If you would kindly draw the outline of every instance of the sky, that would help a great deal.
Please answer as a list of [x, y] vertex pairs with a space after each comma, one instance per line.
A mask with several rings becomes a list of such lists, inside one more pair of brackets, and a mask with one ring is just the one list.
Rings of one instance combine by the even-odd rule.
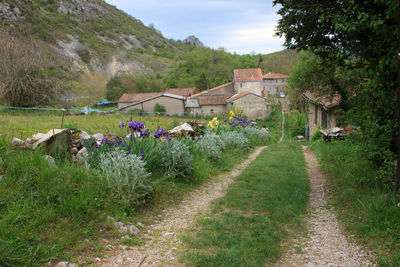
[[147, 26], [153, 24], [167, 39], [182, 40], [189, 36], [193, 35], [199, 38], [205, 46], [217, 49], [223, 47], [228, 51], [232, 53], [244, 54], [253, 52], [264, 54], [282, 50], [284, 41], [283, 38], [279, 38], [274, 35], [279, 17], [276, 13], [280, 7], [272, 7], [272, 0], [177, 0], [173, 1], [165, 0], [106, 0], [107, 3], [113, 5], [140, 20]]

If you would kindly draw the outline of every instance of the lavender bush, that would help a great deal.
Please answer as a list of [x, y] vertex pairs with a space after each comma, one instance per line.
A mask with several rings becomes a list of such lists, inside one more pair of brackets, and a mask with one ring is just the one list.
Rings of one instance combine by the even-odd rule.
[[216, 134], [211, 132], [208, 132], [200, 138], [197, 144], [197, 149], [201, 152], [205, 154], [209, 158], [213, 159], [217, 159], [219, 158], [222, 151], [224, 150], [225, 146], [219, 135]]
[[249, 148], [249, 142], [245, 134], [240, 132], [230, 131], [226, 131], [228, 132], [222, 132], [221, 134], [221, 138], [224, 143], [226, 149], [239, 149], [248, 150]]
[[193, 157], [190, 152], [189, 147], [183, 143], [175, 139], [174, 140], [161, 142], [159, 145], [161, 153], [161, 164], [166, 177], [175, 178], [184, 177], [192, 173], [192, 163]]
[[152, 191], [149, 179], [150, 173], [147, 172], [145, 168], [145, 162], [137, 155], [128, 153], [124, 150], [120, 148], [116, 148], [108, 153], [101, 153], [99, 159], [98, 171], [108, 182], [112, 189], [120, 193], [138, 194], [140, 191], [140, 197]]

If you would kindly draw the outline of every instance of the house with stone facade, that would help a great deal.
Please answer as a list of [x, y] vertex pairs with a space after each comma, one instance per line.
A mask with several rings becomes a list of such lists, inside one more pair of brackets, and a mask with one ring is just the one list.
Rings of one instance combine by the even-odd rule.
[[276, 95], [280, 93], [278, 92], [285, 92], [287, 85], [287, 75], [285, 75], [277, 73], [267, 73], [262, 76], [263, 82], [263, 88], [264, 94], [265, 96], [272, 95]]
[[256, 68], [258, 69], [235, 69], [234, 72], [233, 80], [234, 86], [234, 91], [239, 94], [246, 92], [250, 92], [255, 94], [257, 95], [264, 96], [263, 93], [263, 82], [262, 73], [260, 68]]
[[329, 95], [317, 96], [310, 92], [306, 92], [301, 95], [306, 101], [307, 108], [308, 126], [308, 132], [310, 137], [314, 135], [318, 128], [322, 128], [327, 129], [336, 127], [336, 118], [335, 111], [339, 106], [341, 99], [341, 95], [337, 93], [333, 95]]
[[266, 102], [263, 96], [258, 95], [251, 92], [242, 92], [244, 93], [234, 95], [227, 99], [228, 106], [236, 108], [243, 111], [250, 120], [263, 119], [266, 117], [267, 111], [267, 107]]

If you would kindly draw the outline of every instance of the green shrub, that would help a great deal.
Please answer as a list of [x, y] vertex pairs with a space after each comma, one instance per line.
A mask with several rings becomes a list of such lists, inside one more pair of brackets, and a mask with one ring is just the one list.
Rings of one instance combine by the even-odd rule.
[[248, 150], [249, 148], [249, 142], [245, 134], [233, 131], [227, 131], [221, 133], [221, 138], [224, 143], [225, 148], [228, 149], [235, 149]]
[[105, 177], [110, 187], [122, 196], [125, 194], [132, 195], [140, 199], [147, 196], [152, 192], [153, 188], [151, 187], [149, 179], [147, 179], [150, 175], [145, 168], [145, 162], [138, 156], [134, 154], [130, 154], [120, 148], [116, 148], [108, 153], [104, 153], [100, 154], [99, 163], [98, 167], [102, 176]]
[[165, 113], [166, 111], [166, 109], [164, 105], [158, 103], [156, 104], [155, 104], [154, 108], [154, 112], [159, 113]]
[[161, 154], [161, 165], [164, 171], [164, 176], [172, 178], [182, 178], [187, 176], [191, 174], [192, 170], [192, 163], [193, 157], [190, 152], [189, 147], [183, 143], [178, 141], [177, 138], [173, 140], [159, 143]]
[[246, 126], [244, 130], [247, 135], [250, 142], [253, 146], [258, 145], [262, 145], [266, 144], [269, 139], [270, 139], [270, 135], [269, 131], [265, 128], [259, 128], [250, 126]]
[[197, 149], [211, 159], [217, 159], [219, 158], [221, 153], [224, 149], [224, 143], [220, 137], [220, 136], [212, 132], [208, 132], [200, 138], [197, 144]]

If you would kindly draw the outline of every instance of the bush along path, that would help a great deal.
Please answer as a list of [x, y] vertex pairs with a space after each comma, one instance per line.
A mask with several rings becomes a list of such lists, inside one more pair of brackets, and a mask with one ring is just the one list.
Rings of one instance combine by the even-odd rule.
[[369, 260], [372, 256], [371, 254], [362, 250], [357, 246], [347, 240], [345, 235], [341, 232], [336, 215], [329, 204], [329, 182], [325, 174], [323, 174], [314, 153], [307, 147], [303, 147], [304, 155], [307, 165], [307, 169], [311, 187], [310, 201], [309, 204], [310, 213], [305, 222], [309, 230], [308, 236], [293, 240], [293, 246], [288, 252], [276, 265], [284, 267], [289, 266], [374, 266]]
[[221, 175], [206, 185], [194, 191], [182, 200], [178, 206], [172, 206], [159, 215], [159, 221], [145, 228], [143, 236], [146, 241], [144, 244], [137, 246], [130, 250], [122, 251], [110, 251], [110, 258], [99, 260], [96, 262], [100, 266], [148, 266], [169, 265], [174, 266], [178, 265], [178, 261], [177, 252], [181, 246], [179, 235], [194, 223], [195, 219], [198, 214], [208, 212], [210, 207], [211, 202], [224, 196], [230, 184], [234, 183], [234, 178], [240, 175], [247, 166], [258, 157], [258, 155], [267, 147], [262, 147], [257, 149], [242, 163], [230, 173]]

